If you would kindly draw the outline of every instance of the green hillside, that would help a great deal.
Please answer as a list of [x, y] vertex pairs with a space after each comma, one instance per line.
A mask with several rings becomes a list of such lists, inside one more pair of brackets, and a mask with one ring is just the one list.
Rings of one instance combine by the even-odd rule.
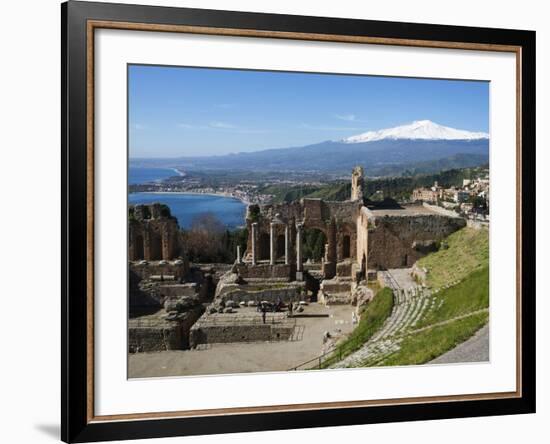
[[420, 328], [442, 322], [474, 312], [489, 307], [489, 268], [487, 265], [474, 271], [456, 285], [444, 289], [435, 294], [434, 304], [437, 308], [431, 311], [422, 319], [418, 323], [416, 327]]
[[489, 251], [489, 233], [488, 229], [463, 228], [447, 237], [441, 244], [441, 248], [436, 252], [429, 255], [423, 258], [418, 261], [418, 266], [427, 269], [427, 285], [432, 288], [439, 288], [461, 280], [473, 271], [488, 265]]
[[[432, 174], [420, 174], [410, 171], [406, 175], [373, 178], [369, 177], [365, 178], [364, 198], [378, 198], [381, 192], [382, 197], [390, 198], [400, 201], [409, 199], [414, 188], [432, 186], [436, 180], [443, 187], [461, 186], [464, 179], [476, 177], [486, 170], [482, 167], [471, 168], [451, 169]], [[297, 185], [279, 184], [266, 186], [258, 190], [264, 194], [270, 194], [274, 196], [274, 202], [290, 202], [304, 197], [311, 198], [320, 198], [331, 201], [343, 201], [349, 199], [351, 194], [351, 185], [349, 181], [339, 180], [317, 185]]]
[[[441, 248], [436, 252], [429, 254], [420, 261], [420, 265], [428, 270], [427, 278], [430, 289], [423, 289], [419, 286], [417, 296], [401, 301], [390, 315], [378, 316], [373, 319], [362, 317], [359, 326], [340, 345], [325, 364], [332, 367], [344, 358], [344, 367], [355, 367], [409, 365], [427, 363], [465, 341], [489, 321], [489, 234], [487, 229], [478, 230], [465, 228], [454, 233], [441, 242]], [[384, 288], [367, 307], [367, 311], [382, 302], [377, 300], [382, 292], [390, 289]], [[369, 335], [363, 335], [362, 331], [368, 331]]]

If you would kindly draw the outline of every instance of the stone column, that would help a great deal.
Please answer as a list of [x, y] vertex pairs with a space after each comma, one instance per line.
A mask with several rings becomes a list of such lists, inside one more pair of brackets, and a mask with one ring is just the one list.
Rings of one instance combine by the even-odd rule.
[[297, 224], [296, 227], [296, 260], [297, 272], [301, 272], [303, 271], [303, 267], [302, 260], [303, 262], [302, 251], [302, 239], [303, 235], [302, 231], [303, 225], [301, 224]]
[[236, 261], [239, 265], [241, 262], [241, 254], [240, 247], [241, 246], [237, 245], [237, 254], [236, 252], [237, 256]]
[[170, 234], [168, 230], [164, 227], [161, 233], [162, 259], [164, 260], [168, 260], [172, 259], [171, 243]]
[[337, 258], [336, 249], [336, 230], [337, 232], [336, 222], [334, 218], [332, 218], [329, 226], [328, 233], [328, 243], [325, 250], [327, 254], [327, 261], [332, 262], [336, 262]]
[[143, 233], [144, 247], [144, 259], [147, 260], [151, 260], [151, 238], [149, 230], [145, 229]]
[[256, 222], [251, 224], [252, 232], [251, 230], [252, 246], [252, 265], [257, 265], [257, 231], [258, 225]]
[[336, 274], [336, 264], [337, 260], [336, 253], [336, 223], [333, 217], [328, 228], [328, 236], [327, 243], [325, 247], [326, 260], [324, 268], [324, 279], [332, 279]]
[[285, 227], [285, 265], [289, 265], [290, 261], [290, 243], [289, 232], [289, 228], [288, 223]]
[[270, 225], [270, 265], [274, 265], [275, 263], [275, 240], [274, 229], [274, 225], [273, 221]]

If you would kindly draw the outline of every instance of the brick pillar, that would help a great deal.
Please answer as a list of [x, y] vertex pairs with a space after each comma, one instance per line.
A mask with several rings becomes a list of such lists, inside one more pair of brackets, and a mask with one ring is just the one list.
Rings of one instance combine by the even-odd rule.
[[151, 238], [150, 233], [148, 229], [145, 229], [143, 233], [144, 251], [144, 259], [147, 260], [151, 260]]
[[301, 224], [297, 224], [296, 227], [296, 268], [298, 272], [302, 272], [303, 270], [303, 266], [302, 261], [303, 263], [302, 242], [303, 233], [302, 231], [303, 225]]
[[285, 265], [289, 265], [290, 261], [290, 244], [289, 231], [289, 227], [287, 224], [285, 227]]
[[258, 225], [256, 222], [251, 224], [251, 228], [252, 228], [251, 232], [252, 242], [252, 265], [257, 265], [257, 233]]
[[171, 237], [167, 229], [165, 228], [164, 228], [161, 233], [162, 256], [163, 261], [164, 260], [168, 260], [172, 259], [172, 248]]
[[274, 265], [275, 263], [275, 240], [274, 229], [274, 225], [273, 221], [270, 225], [270, 265]]
[[336, 262], [337, 258], [336, 249], [336, 223], [334, 217], [330, 223], [328, 233], [328, 240], [327, 260], [330, 262]]

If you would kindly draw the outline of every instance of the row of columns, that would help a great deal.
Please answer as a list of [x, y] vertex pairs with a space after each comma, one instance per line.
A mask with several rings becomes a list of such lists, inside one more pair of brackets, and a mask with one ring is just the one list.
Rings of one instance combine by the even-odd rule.
[[[296, 224], [296, 253], [297, 271], [302, 271], [303, 254], [302, 250], [303, 236], [302, 232], [303, 228], [303, 224]], [[251, 232], [252, 243], [252, 249], [251, 253], [252, 259], [252, 265], [257, 265], [258, 249], [257, 241], [258, 237], [258, 223], [251, 223], [252, 233]], [[270, 225], [270, 265], [274, 265], [276, 257], [276, 242], [275, 229], [276, 223], [272, 222]], [[286, 265], [290, 265], [290, 228], [287, 223], [285, 226], [285, 249], [284, 256]], [[238, 251], [238, 255], [240, 258], [240, 251]]]

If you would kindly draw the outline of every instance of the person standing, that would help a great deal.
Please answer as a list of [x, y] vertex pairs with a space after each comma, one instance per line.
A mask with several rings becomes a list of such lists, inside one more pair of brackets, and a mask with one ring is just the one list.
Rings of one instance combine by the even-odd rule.
[[288, 309], [289, 313], [289, 317], [292, 317], [293, 315], [293, 304], [292, 300], [289, 304]]
[[264, 325], [266, 322], [266, 312], [267, 310], [264, 304], [262, 304], [262, 310], [261, 308], [262, 314], [262, 321]]

